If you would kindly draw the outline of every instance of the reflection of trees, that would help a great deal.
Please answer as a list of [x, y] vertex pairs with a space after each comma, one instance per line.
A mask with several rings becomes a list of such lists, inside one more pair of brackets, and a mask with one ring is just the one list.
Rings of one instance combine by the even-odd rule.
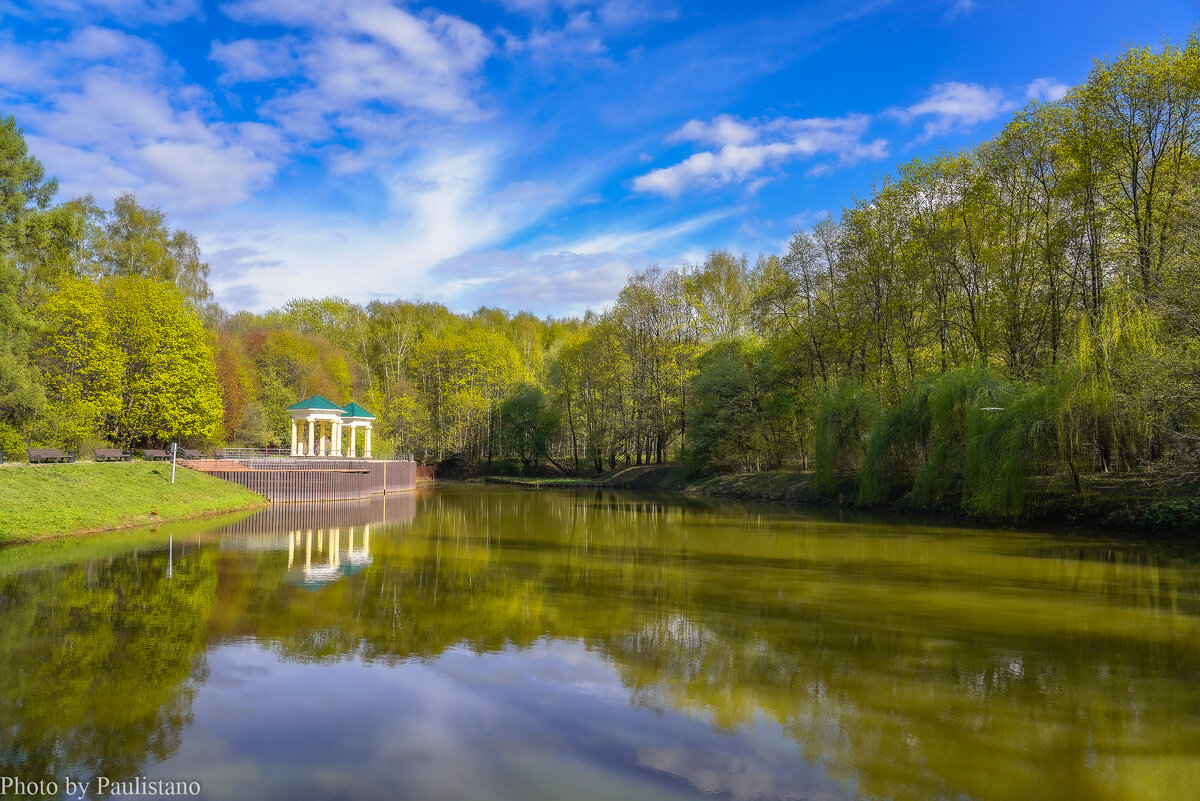
[[383, 662], [430, 657], [463, 643], [479, 651], [528, 646], [544, 636], [579, 639], [614, 662], [637, 703], [687, 712], [732, 729], [762, 715], [779, 722], [809, 758], [869, 798], [1116, 797], [1138, 785], [1137, 797], [1154, 797], [1195, 767], [1200, 738], [1194, 725], [1199, 697], [1195, 573], [1119, 559], [1041, 558], [1024, 554], [1019, 538], [937, 536], [924, 529], [855, 527], [605, 496], [466, 490], [440, 492], [424, 500], [414, 522], [392, 537], [383, 528], [372, 535], [372, 568], [322, 590], [316, 601], [303, 590], [261, 576], [284, 574], [282, 554], [258, 554], [223, 566], [222, 580], [249, 569], [229, 631], [265, 637], [290, 659], [337, 659], [353, 654]]
[[196, 550], [174, 559], [172, 579], [167, 580], [167, 552], [129, 553], [87, 563], [0, 577], [0, 769], [0, 774], [31, 779], [85, 778], [100, 775], [114, 779], [132, 776], [149, 760], [161, 760], [174, 753], [190, 716], [191, 700], [205, 670], [202, 656], [206, 618], [214, 602], [217, 578], [211, 554]]
[[[252, 636], [288, 659], [315, 661], [356, 657], [388, 663], [435, 656], [462, 644], [481, 652], [529, 646], [546, 637], [579, 640], [614, 664], [636, 704], [688, 713], [730, 730], [762, 717], [776, 721], [795, 740], [802, 755], [867, 798], [1155, 798], [1179, 783], [1181, 798], [1195, 782], [1200, 741], [1200, 657], [1193, 648], [1200, 631], [1195, 570], [1100, 548], [1048, 556], [1035, 539], [943, 536], [925, 529], [802, 521], [730, 508], [609, 496], [469, 488], [443, 490], [421, 499], [418, 511], [378, 518], [368, 509], [293, 509], [240, 522], [218, 532], [220, 548], [193, 548], [176, 559], [168, 582], [165, 552], [103, 556], [86, 564], [0, 577], [0, 776], [129, 775], [176, 750], [203, 667], [203, 644]], [[321, 587], [305, 586], [288, 572], [287, 532], [329, 524], [362, 543], [357, 513], [371, 520], [370, 565]], [[638, 757], [657, 769], [699, 776], [705, 766], [688, 755], [661, 749]]]

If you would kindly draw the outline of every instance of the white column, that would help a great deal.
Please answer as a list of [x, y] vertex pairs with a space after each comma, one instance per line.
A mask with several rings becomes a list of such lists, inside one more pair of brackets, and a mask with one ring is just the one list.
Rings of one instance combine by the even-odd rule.
[[298, 445], [297, 440], [297, 421], [293, 418], [291, 422], [291, 439], [290, 443], [291, 449], [291, 456], [295, 457], [297, 454], [297, 449]]
[[349, 443], [349, 457], [354, 458], [356, 454], [356, 436], [357, 428], [355, 423], [351, 423], [349, 429], [350, 434]]
[[369, 422], [366, 426], [365, 438], [364, 457], [369, 459], [372, 458], [371, 451], [371, 425]]
[[310, 457], [314, 452], [314, 439], [315, 437], [314, 420], [310, 418], [308, 420], [308, 448], [307, 453]]
[[343, 425], [339, 420], [333, 425], [335, 426], [334, 449], [334, 456], [342, 456]]

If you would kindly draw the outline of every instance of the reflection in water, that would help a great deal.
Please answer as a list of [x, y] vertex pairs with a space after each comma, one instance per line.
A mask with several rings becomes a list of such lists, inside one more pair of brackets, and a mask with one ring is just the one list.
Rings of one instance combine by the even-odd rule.
[[506, 488], [447, 487], [360, 502], [277, 507], [198, 536], [0, 577], [0, 675], [17, 677], [0, 691], [0, 770], [27, 774], [75, 770], [200, 779], [209, 797], [486, 798], [575, 798], [930, 799], [1189, 798], [1200, 784], [1200, 578], [1194, 553], [1016, 534], [802, 517], [775, 510], [595, 493], [534, 493]]
[[371, 563], [370, 542], [372, 522], [377, 526], [391, 526], [412, 522], [416, 513], [415, 492], [373, 496], [369, 499], [311, 504], [284, 504], [271, 507], [219, 530], [221, 550], [238, 550], [251, 552], [286, 551], [288, 581], [306, 586], [320, 586], [358, 572]]
[[206, 676], [205, 623], [216, 601], [217, 571], [213, 553], [197, 549], [185, 554], [175, 553], [171, 568], [166, 549], [151, 553], [129, 552], [99, 560], [0, 577], [0, 751], [0, 776], [48, 779], [132, 776], [148, 761], [166, 759], [174, 753], [191, 718], [191, 702]]
[[368, 525], [387, 526], [400, 523], [411, 523], [416, 516], [417, 492], [375, 494], [368, 499], [333, 501], [309, 504], [291, 503], [270, 506], [236, 522], [219, 527], [218, 533], [225, 537], [252, 534], [280, 534], [290, 531], [315, 530], [339, 527]]

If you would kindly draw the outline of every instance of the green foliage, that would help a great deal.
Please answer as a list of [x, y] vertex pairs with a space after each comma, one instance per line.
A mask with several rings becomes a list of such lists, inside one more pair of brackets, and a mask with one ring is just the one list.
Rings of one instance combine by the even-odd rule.
[[988, 419], [1001, 409], [1007, 394], [1007, 386], [986, 368], [970, 366], [946, 374], [931, 383], [924, 395], [928, 425], [928, 436], [924, 444], [925, 462], [913, 481], [912, 495], [917, 502], [924, 505], [940, 505], [962, 493], [964, 476], [968, 471], [969, 444], [989, 426]]
[[515, 392], [503, 401], [498, 408], [501, 422], [501, 440], [508, 451], [515, 454], [526, 468], [548, 454], [549, 444], [557, 433], [560, 425], [558, 416], [545, 393], [538, 387], [526, 383], [517, 387]]
[[1135, 515], [1131, 522], [1142, 529], [1163, 532], [1194, 532], [1200, 528], [1200, 499], [1192, 498], [1188, 499], [1175, 499], [1156, 502]]
[[290, 429], [287, 433], [287, 437], [277, 436], [275, 431], [270, 425], [266, 414], [259, 402], [255, 401], [247, 404], [240, 426], [232, 435], [232, 441], [239, 445], [254, 447], [265, 447], [273, 440], [280, 442], [290, 442]]
[[114, 278], [106, 284], [106, 306], [111, 323], [113, 340], [123, 353], [123, 376], [121, 384], [120, 407], [113, 432], [115, 441], [126, 444], [139, 440], [162, 442], [170, 440], [211, 441], [218, 436], [222, 413], [220, 390], [216, 378], [214, 360], [199, 319], [175, 286], [143, 278]]
[[184, 297], [196, 306], [212, 298], [207, 282], [210, 267], [201, 260], [198, 244], [194, 236], [181, 230], [173, 231], [166, 226], [166, 213], [156, 208], [140, 206], [132, 193], [125, 193], [115, 199], [112, 211], [104, 214], [95, 245], [97, 267], [101, 275], [120, 278], [139, 277], [175, 284]]
[[688, 421], [689, 441], [684, 457], [695, 469], [706, 466], [744, 470], [773, 469], [789, 460], [801, 446], [797, 416], [798, 400], [794, 391], [778, 379], [778, 355], [768, 342], [747, 338], [736, 338], [717, 343], [700, 357]]
[[[1176, 483], [1194, 479], [1200, 467], [1200, 124], [1200, 41], [1195, 35], [1180, 45], [1134, 49], [1096, 64], [1086, 83], [1054, 103], [1035, 103], [1019, 111], [1000, 134], [974, 148], [910, 161], [844, 210], [791, 237], [786, 252], [756, 259], [716, 249], [699, 264], [633, 273], [609, 310], [573, 320], [543, 320], [490, 307], [459, 315], [435, 303], [298, 299], [262, 316], [209, 310], [207, 342], [192, 325], [181, 346], [163, 342], [131, 293], [104, 315], [121, 354], [105, 357], [101, 322], [88, 313], [65, 325], [67, 308], [89, 306], [77, 278], [94, 279], [105, 298], [124, 280], [175, 287], [198, 309], [207, 298], [206, 269], [194, 239], [167, 226], [165, 214], [123, 194], [108, 212], [87, 198], [50, 208], [52, 189], [9, 118], [0, 127], [0, 237], [7, 263], [0, 271], [0, 419], [27, 440], [74, 442], [99, 426], [116, 437], [219, 436], [211, 411], [219, 410], [225, 435], [246, 442], [288, 438], [287, 404], [316, 393], [341, 403], [369, 397], [379, 440], [428, 460], [556, 459], [595, 473], [683, 456], [698, 469], [817, 469], [816, 483], [828, 492], [859, 467], [859, 500], [878, 504], [906, 492], [911, 502], [1006, 516], [1022, 509], [1027, 475], [1069, 476], [1079, 488], [1086, 473], [1168, 466]], [[108, 416], [105, 371], [120, 363], [120, 407]], [[185, 384], [200, 408], [184, 413], [178, 399]], [[215, 351], [219, 401], [210, 380], [209, 346]], [[35, 342], [28, 338], [31, 319], [47, 327]], [[170, 410], [167, 421], [145, 417], [158, 407]], [[160, 354], [174, 366], [151, 364], [145, 354]], [[539, 428], [544, 411], [562, 424]]]
[[920, 505], [937, 506], [960, 500], [968, 504], [981, 493], [992, 492], [1005, 485], [1004, 474], [988, 461], [997, 454], [991, 437], [996, 428], [994, 423], [1013, 394], [1011, 386], [984, 367], [968, 366], [917, 384], [901, 401], [884, 411], [872, 428], [867, 447], [866, 458], [860, 473], [859, 500], [867, 504], [888, 500], [893, 483], [907, 481], [911, 484], [911, 498]]
[[0, 421], [0, 451], [7, 461], [17, 461], [23, 458], [26, 445], [25, 439], [18, 430], [9, 424]]
[[760, 413], [750, 358], [754, 345], [739, 339], [717, 344], [702, 355], [698, 363], [698, 373], [694, 386], [696, 399], [689, 413], [689, 444], [687, 456], [689, 462], [697, 466], [733, 467], [744, 470], [752, 468], [754, 455], [752, 443], [755, 425]]
[[14, 255], [26, 245], [38, 221], [39, 213], [47, 208], [57, 190], [57, 180], [46, 178], [42, 164], [29, 153], [21, 131], [12, 116], [0, 116], [0, 260]]
[[34, 357], [44, 376], [48, 405], [39, 422], [35, 439], [40, 442], [76, 449], [104, 425], [106, 420], [116, 420], [120, 409], [120, 384], [124, 374], [124, 353], [112, 343], [106, 311], [100, 291], [90, 280], [66, 279], [39, 307], [39, 335], [34, 348]]
[[439, 458], [452, 451], [466, 451], [473, 459], [480, 459], [487, 451], [494, 411], [517, 378], [518, 357], [511, 341], [491, 330], [466, 326], [423, 340], [416, 349], [413, 362], [417, 372], [424, 380], [421, 388], [426, 399], [425, 413], [432, 446]]
[[832, 492], [837, 488], [840, 478], [859, 467], [865, 458], [867, 437], [879, 412], [878, 401], [858, 384], [846, 382], [834, 387], [821, 397], [814, 419], [814, 455], [815, 467], [814, 482], [818, 488], [826, 492]]
[[27, 316], [18, 304], [17, 295], [19, 274], [11, 261], [0, 255], [0, 423], [20, 427], [42, 411], [45, 401], [45, 395], [35, 370], [29, 361], [29, 322]]

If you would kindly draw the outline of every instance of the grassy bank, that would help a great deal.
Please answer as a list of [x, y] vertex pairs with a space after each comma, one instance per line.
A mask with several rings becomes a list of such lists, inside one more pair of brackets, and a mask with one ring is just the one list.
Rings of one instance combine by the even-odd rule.
[[815, 487], [812, 472], [774, 471], [695, 477], [679, 465], [654, 465], [628, 468], [608, 476], [595, 478], [491, 478], [487, 481], [538, 488], [565, 487], [602, 487], [664, 492], [681, 492], [735, 498], [743, 500], [792, 503], [817, 507], [854, 508], [1006, 523], [1071, 525], [1150, 534], [1189, 535], [1200, 531], [1200, 493], [1186, 488], [1165, 487], [1136, 474], [1112, 474], [1081, 477], [1083, 491], [1077, 492], [1069, 480], [1031, 480], [1023, 514], [1007, 519], [972, 517], [955, 504], [934, 508], [913, 505], [901, 492], [886, 504], [864, 506], [856, 503], [857, 487], [849, 477], [831, 494]]
[[0, 544], [136, 526], [163, 521], [176, 520], [266, 505], [265, 498], [237, 485], [184, 468], [177, 469], [175, 485], [170, 482], [171, 467], [168, 463], [84, 463], [53, 465], [5, 465], [0, 468]]

